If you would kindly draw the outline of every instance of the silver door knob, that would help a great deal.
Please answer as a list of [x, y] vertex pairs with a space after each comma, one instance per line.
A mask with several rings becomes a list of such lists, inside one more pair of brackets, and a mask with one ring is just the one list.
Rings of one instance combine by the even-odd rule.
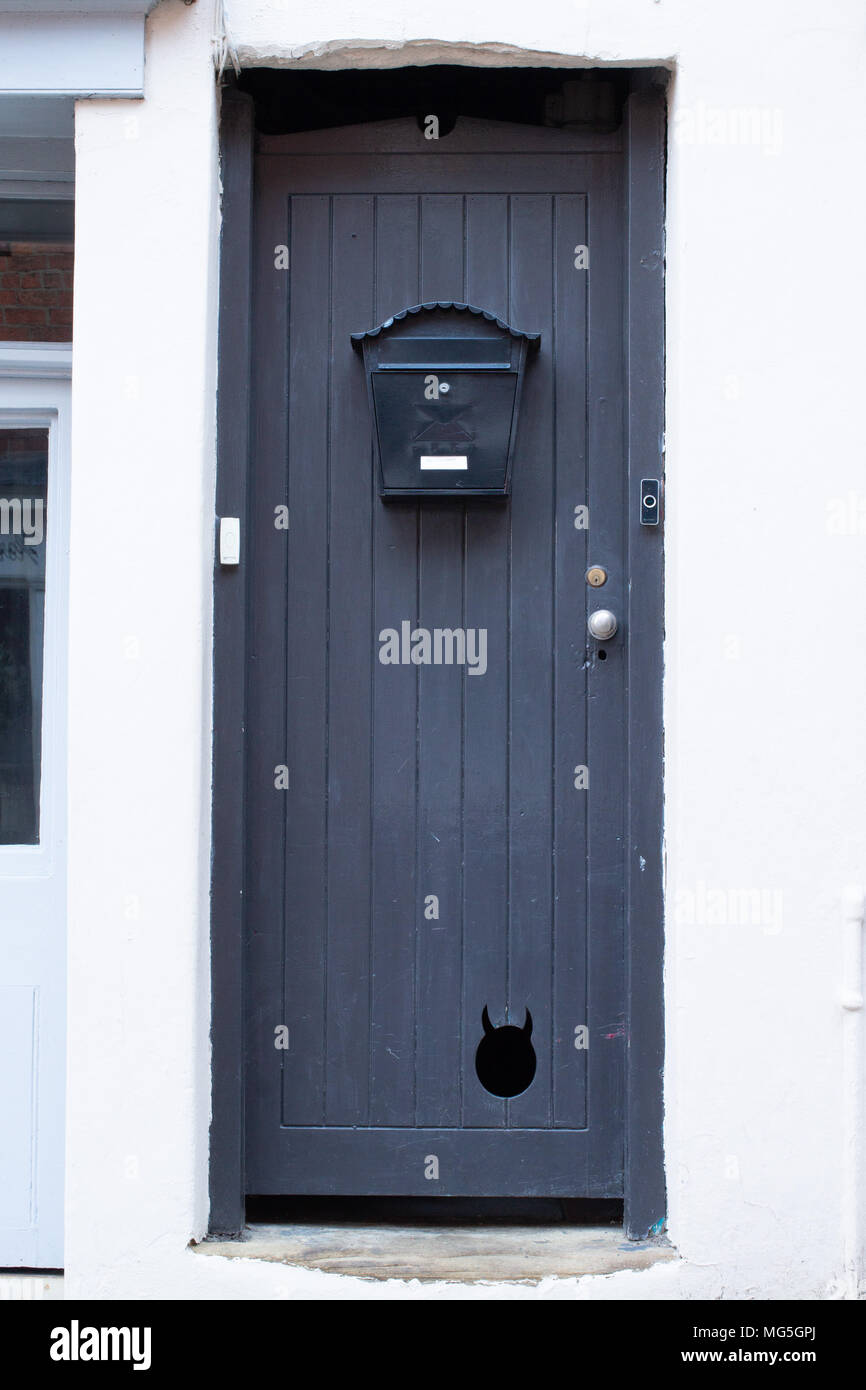
[[612, 637], [617, 631], [617, 621], [615, 616], [610, 610], [600, 609], [591, 613], [588, 619], [588, 628], [590, 635], [598, 640], [606, 640]]

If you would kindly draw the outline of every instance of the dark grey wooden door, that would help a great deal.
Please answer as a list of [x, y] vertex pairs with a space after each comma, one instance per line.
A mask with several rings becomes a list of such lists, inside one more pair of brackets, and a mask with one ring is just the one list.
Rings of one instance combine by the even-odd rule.
[[[246, 812], [247, 1031], [246, 1184], [247, 1192], [617, 1196], [623, 1192], [625, 706], [625, 629], [605, 644], [587, 637], [587, 613], [600, 606], [624, 615], [627, 603], [623, 343], [623, 158], [617, 135], [589, 135], [463, 120], [447, 138], [428, 142], [413, 120], [259, 140], [256, 170]], [[406, 307], [430, 300], [471, 302], [542, 338], [527, 368], [509, 501], [381, 501], [377, 491], [364, 367], [349, 338]], [[486, 633], [485, 664], [382, 664], [380, 633], [427, 628]], [[607, 569], [604, 588], [587, 587], [589, 565]]]

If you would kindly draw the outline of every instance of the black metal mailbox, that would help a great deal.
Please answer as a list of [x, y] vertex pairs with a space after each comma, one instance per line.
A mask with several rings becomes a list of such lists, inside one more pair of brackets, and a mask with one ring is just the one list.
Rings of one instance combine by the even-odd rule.
[[504, 497], [508, 495], [524, 371], [529, 351], [539, 348], [540, 334], [518, 331], [486, 310], [456, 302], [431, 302], [407, 308], [373, 329], [351, 335], [353, 346], [364, 354], [378, 463], [380, 495], [384, 498], [417, 497]]

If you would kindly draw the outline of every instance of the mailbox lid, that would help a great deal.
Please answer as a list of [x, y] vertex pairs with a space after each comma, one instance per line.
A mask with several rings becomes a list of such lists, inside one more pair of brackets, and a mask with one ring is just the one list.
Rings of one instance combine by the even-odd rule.
[[451, 338], [485, 339], [492, 342], [523, 341], [529, 350], [537, 349], [540, 342], [540, 333], [516, 329], [491, 312], [480, 307], [453, 301], [435, 301], [408, 307], [393, 315], [377, 326], [351, 335], [352, 344], [357, 349], [363, 348], [371, 361], [380, 361], [377, 353], [382, 351], [384, 344], [416, 337], [441, 340]]

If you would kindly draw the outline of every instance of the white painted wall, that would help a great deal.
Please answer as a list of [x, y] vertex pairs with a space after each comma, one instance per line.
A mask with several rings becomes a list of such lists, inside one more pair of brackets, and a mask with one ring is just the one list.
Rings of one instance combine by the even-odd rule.
[[[514, 48], [600, 63], [674, 63], [668, 214], [667, 603], [666, 682], [668, 887], [666, 1129], [671, 1234], [684, 1261], [639, 1274], [500, 1291], [502, 1297], [840, 1296], [862, 1240], [852, 1171], [863, 1168], [863, 1128], [852, 1099], [864, 1083], [861, 1015], [842, 1010], [843, 972], [843, 891], [866, 878], [866, 718], [866, 454], [861, 403], [866, 286], [863, 273], [864, 15], [860, 0], [577, 0], [521, 6], [513, 0], [442, 1], [433, 18], [396, 0], [368, 7], [342, 0], [226, 0], [232, 42], [244, 63], [418, 62], [458, 57], [505, 62]], [[144, 103], [79, 102], [71, 613], [69, 1226], [67, 1293], [80, 1297], [441, 1297], [438, 1286], [383, 1286], [275, 1266], [198, 1258], [185, 1247], [206, 1228], [208, 1103], [207, 871], [216, 234], [215, 106], [210, 65], [211, 0], [166, 0], [149, 19]], [[740, 890], [764, 891], [764, 921], [737, 921]], [[735, 126], [743, 107], [764, 113], [753, 144]]]
[[218, 196], [216, 100], [210, 49], [212, 11], [206, 0], [191, 8], [172, 0], [149, 19], [144, 101], [79, 101], [76, 106], [76, 285], [74, 329], [70, 635], [69, 1105], [67, 1197], [67, 1292], [108, 1295], [123, 1283], [122, 1272], [181, 1249], [206, 1220], [206, 1154], [209, 1101], [207, 920], [210, 687]]

